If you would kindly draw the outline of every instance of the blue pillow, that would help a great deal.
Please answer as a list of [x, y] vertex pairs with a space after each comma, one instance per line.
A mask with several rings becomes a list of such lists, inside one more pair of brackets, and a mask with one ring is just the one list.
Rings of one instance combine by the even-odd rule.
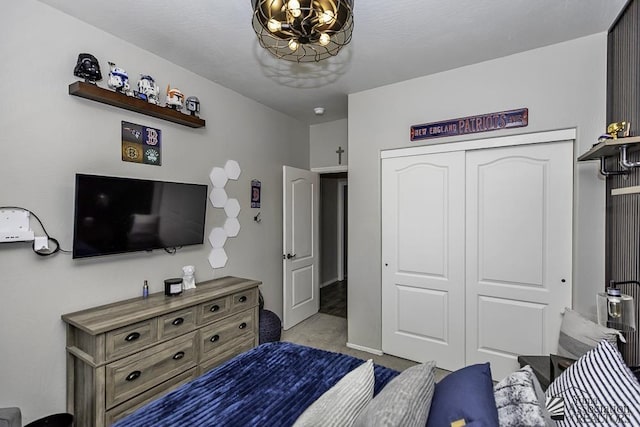
[[492, 377], [489, 363], [468, 366], [449, 374], [436, 384], [431, 407], [426, 427], [437, 427], [450, 426], [452, 422], [464, 419], [467, 425], [477, 422], [478, 425], [493, 426], [499, 426], [498, 414], [494, 397]]

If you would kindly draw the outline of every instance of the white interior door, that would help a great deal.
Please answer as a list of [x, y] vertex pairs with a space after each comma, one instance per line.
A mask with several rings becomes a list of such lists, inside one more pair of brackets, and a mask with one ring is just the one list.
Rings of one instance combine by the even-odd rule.
[[556, 351], [563, 307], [571, 307], [573, 141], [567, 141], [472, 151], [467, 151], [466, 186], [466, 313], [466, 364], [490, 361], [494, 379], [502, 378], [518, 368], [517, 356], [523, 354], [549, 354]]
[[435, 360], [440, 368], [454, 370], [464, 366], [464, 284], [465, 152], [446, 153], [384, 159], [382, 163], [382, 349], [386, 353], [421, 362]]
[[319, 242], [318, 238], [319, 230], [319, 174], [283, 165], [283, 328], [288, 329], [319, 311], [320, 300], [319, 291], [319, 275], [318, 264]]

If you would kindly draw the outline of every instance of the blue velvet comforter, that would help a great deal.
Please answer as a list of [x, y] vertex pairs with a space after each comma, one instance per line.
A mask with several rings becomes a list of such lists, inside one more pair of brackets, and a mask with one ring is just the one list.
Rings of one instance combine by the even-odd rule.
[[[304, 410], [348, 372], [360, 365], [364, 361], [348, 355], [330, 352], [286, 342], [264, 344], [238, 356], [145, 406], [113, 425], [117, 427], [131, 426], [176, 427], [199, 426], [291, 426]], [[379, 392], [385, 384], [398, 374], [395, 370], [375, 365], [375, 395]]]

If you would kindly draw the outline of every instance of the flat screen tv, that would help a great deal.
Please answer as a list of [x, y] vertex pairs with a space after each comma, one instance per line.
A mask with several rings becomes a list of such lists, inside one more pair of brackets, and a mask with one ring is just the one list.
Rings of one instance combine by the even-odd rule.
[[207, 186], [203, 184], [194, 184], [81, 174], [76, 174], [73, 249], [73, 258], [80, 258], [157, 249], [177, 248], [189, 245], [203, 244], [204, 239], [205, 218], [207, 199]]

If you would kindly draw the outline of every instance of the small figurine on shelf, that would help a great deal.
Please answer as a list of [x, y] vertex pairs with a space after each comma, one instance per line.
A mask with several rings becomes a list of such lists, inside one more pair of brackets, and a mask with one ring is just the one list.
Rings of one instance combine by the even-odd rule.
[[183, 105], [184, 97], [183, 93], [177, 88], [171, 88], [168, 84], [167, 89], [166, 103], [167, 107], [177, 110], [182, 109]]
[[192, 116], [196, 116], [197, 118], [197, 113], [200, 112], [200, 103], [198, 98], [194, 96], [188, 96], [185, 103], [186, 108], [190, 113]]
[[[607, 126], [607, 134], [609, 134], [611, 138], [616, 139], [619, 137], [628, 137], [630, 129], [630, 123], [625, 121], [620, 122], [616, 122], [612, 123]], [[622, 132], [622, 135], [619, 134]]]
[[160, 90], [152, 76], [146, 75], [141, 74], [139, 80], [137, 84], [138, 88], [136, 95], [141, 99], [145, 100], [150, 103], [157, 105], [159, 104], [159, 98], [158, 100]]
[[92, 54], [86, 53], [79, 53], [76, 66], [74, 68], [74, 75], [81, 78], [84, 78], [86, 83], [94, 84], [95, 85], [97, 81], [102, 80], [102, 77], [98, 60]]
[[109, 87], [113, 89], [117, 92], [122, 93], [128, 96], [132, 96], [133, 94], [130, 88], [128, 75], [126, 71], [120, 68], [116, 67], [115, 63], [109, 62], [110, 68], [109, 79], [107, 83]]

